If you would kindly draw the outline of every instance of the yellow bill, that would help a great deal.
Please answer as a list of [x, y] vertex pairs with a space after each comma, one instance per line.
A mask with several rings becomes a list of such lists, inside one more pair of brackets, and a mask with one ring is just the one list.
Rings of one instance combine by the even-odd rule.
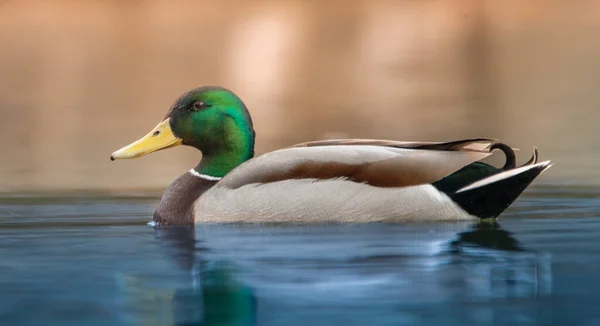
[[160, 123], [151, 131], [145, 136], [131, 144], [124, 147], [112, 153], [110, 160], [135, 158], [160, 150], [176, 146], [182, 144], [182, 139], [174, 135], [170, 126], [170, 119], [166, 119]]

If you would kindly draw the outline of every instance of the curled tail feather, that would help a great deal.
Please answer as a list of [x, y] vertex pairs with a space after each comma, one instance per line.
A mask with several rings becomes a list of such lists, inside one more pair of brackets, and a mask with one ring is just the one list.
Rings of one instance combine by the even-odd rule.
[[503, 143], [494, 143], [494, 144], [490, 146], [490, 152], [497, 149], [501, 150], [504, 154], [506, 158], [505, 165], [501, 168], [504, 170], [512, 169], [516, 167], [516, 157], [513, 149], [509, 146]]
[[532, 156], [529, 161], [528, 161], [521, 166], [523, 166], [532, 165], [537, 163], [538, 161], [538, 151], [537, 147], [533, 147], [534, 151]]

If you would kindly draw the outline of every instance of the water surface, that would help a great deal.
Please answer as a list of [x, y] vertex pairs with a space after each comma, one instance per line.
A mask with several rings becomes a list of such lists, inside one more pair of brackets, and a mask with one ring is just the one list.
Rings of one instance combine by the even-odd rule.
[[158, 198], [152, 197], [71, 197], [65, 198], [35, 197], [3, 198], [0, 203], [0, 325], [386, 325], [599, 325], [600, 281], [596, 280], [600, 269], [599, 220], [600, 192], [593, 188], [532, 187], [495, 223], [432, 223], [296, 226], [202, 225], [193, 230], [182, 228], [156, 229], [146, 226]]

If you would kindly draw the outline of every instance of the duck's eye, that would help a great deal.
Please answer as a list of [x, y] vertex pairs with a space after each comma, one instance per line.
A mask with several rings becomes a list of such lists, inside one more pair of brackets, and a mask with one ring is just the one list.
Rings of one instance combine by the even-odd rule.
[[208, 107], [208, 106], [205, 102], [201, 101], [198, 101], [193, 104], [193, 109], [196, 111], [202, 110]]

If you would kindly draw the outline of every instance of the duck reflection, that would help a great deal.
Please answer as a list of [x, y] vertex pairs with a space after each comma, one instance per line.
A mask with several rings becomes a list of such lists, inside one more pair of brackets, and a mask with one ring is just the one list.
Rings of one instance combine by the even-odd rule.
[[188, 272], [191, 277], [191, 283], [190, 287], [176, 289], [172, 299], [173, 309], [173, 325], [178, 326], [244, 326], [255, 325], [256, 300], [252, 289], [244, 285], [234, 277], [235, 270], [231, 264], [223, 261], [211, 262], [200, 259], [199, 254], [209, 249], [197, 246], [201, 243], [196, 241], [194, 227], [166, 227], [155, 229], [156, 234], [160, 241], [164, 243], [170, 257], [172, 257], [182, 270]]
[[[462, 223], [430, 223], [399, 225], [376, 224], [348, 226], [293, 227], [259, 227], [218, 226], [217, 230], [209, 227], [200, 229], [173, 227], [154, 229], [157, 239], [170, 260], [165, 270], [180, 273], [174, 277], [160, 274], [160, 280], [165, 279], [164, 286], [155, 292], [162, 297], [153, 300], [146, 289], [161, 287], [160, 281], [150, 284], [129, 283], [129, 306], [143, 307], [143, 311], [137, 314], [135, 325], [256, 325], [257, 307], [252, 288], [240, 282], [233, 263], [206, 259], [214, 255], [204, 244], [209, 243], [219, 247], [219, 251], [234, 253], [243, 241], [260, 237], [260, 241], [247, 241], [247, 251], [233, 256], [241, 258], [238, 264], [245, 267], [244, 272], [261, 291], [261, 306], [269, 320], [301, 320], [292, 316], [320, 316], [332, 324], [343, 324], [348, 316], [370, 316], [371, 312], [407, 306], [406, 312], [410, 313], [415, 306], [435, 306], [461, 319], [489, 324], [504, 314], [497, 304], [478, 304], [484, 302], [509, 304], [523, 298], [534, 299], [551, 293], [552, 277], [550, 256], [527, 248], [527, 242], [517, 240], [517, 236], [494, 222]], [[524, 307], [522, 313], [536, 321], [536, 310]], [[175, 285], [173, 279], [184, 281]]]
[[533, 297], [550, 294], [551, 290], [552, 279], [550, 259], [548, 255], [527, 249], [515, 238], [514, 234], [505, 230], [495, 221], [484, 221], [473, 224], [469, 230], [458, 233], [456, 238], [448, 243], [448, 252], [451, 256], [450, 264], [461, 266], [469, 274], [462, 277], [468, 296], [483, 298], [512, 297]]
[[525, 251], [517, 239], [510, 232], [506, 231], [495, 221], [484, 221], [473, 224], [471, 228], [467, 231], [458, 233], [458, 239], [450, 242], [449, 246], [451, 252], [458, 253], [463, 251], [467, 247], [475, 247], [502, 250], [503, 251]]
[[164, 228], [155, 228], [155, 234], [160, 244], [176, 267], [168, 266], [167, 272], [158, 277], [132, 274], [120, 275], [118, 284], [125, 302], [126, 312], [122, 317], [127, 325], [154, 326], [172, 325], [177, 326], [246, 326], [255, 325], [256, 302], [253, 290], [236, 279], [233, 265], [225, 261], [208, 261], [200, 257], [209, 250], [196, 240], [194, 227], [166, 227]]

